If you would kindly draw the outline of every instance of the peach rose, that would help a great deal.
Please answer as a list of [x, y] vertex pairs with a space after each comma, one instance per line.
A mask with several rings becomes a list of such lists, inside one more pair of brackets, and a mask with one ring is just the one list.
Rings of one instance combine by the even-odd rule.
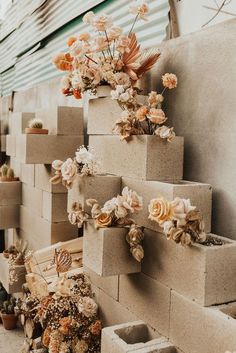
[[146, 106], [142, 106], [136, 111], [135, 115], [137, 119], [141, 122], [145, 120], [146, 118], [147, 113], [148, 115], [148, 107]]
[[148, 118], [152, 123], [157, 124], [163, 124], [167, 119], [163, 110], [161, 109], [151, 108], [148, 115]]
[[146, 16], [149, 11], [149, 8], [147, 4], [140, 1], [136, 2], [134, 2], [130, 7], [130, 13], [134, 14], [135, 15], [139, 15], [140, 18], [144, 20], [147, 20], [147, 16]]
[[89, 33], [83, 33], [78, 36], [78, 37], [80, 41], [89, 41], [91, 37]]
[[182, 199], [178, 197], [176, 197], [171, 203], [172, 211], [173, 213], [173, 217], [178, 220], [181, 221], [185, 220], [187, 213], [196, 209], [196, 207], [191, 205], [191, 203], [189, 199]]
[[98, 306], [94, 300], [92, 298], [88, 297], [83, 297], [81, 302], [78, 305], [78, 307], [79, 311], [83, 313], [83, 315], [87, 317], [88, 318], [93, 316], [96, 315], [98, 307]]
[[95, 220], [95, 224], [96, 228], [102, 228], [111, 226], [112, 222], [112, 218], [110, 214], [105, 212], [103, 212], [98, 215], [98, 216]]
[[148, 96], [148, 101], [151, 106], [151, 107], [155, 107], [159, 104], [163, 102], [164, 98], [161, 94], [157, 94], [157, 92], [153, 91], [151, 91]]
[[102, 325], [100, 320], [97, 320], [89, 326], [89, 331], [94, 335], [99, 335], [102, 329]]
[[117, 26], [113, 26], [113, 28], [112, 26], [108, 32], [108, 37], [109, 41], [115, 40], [119, 38], [119, 37], [122, 33], [123, 30], [121, 30], [123, 29]]
[[172, 89], [177, 87], [177, 76], [174, 74], [170, 73], [166, 73], [166, 74], [162, 76], [162, 78], [163, 86], [169, 89]]
[[155, 221], [161, 225], [165, 222], [170, 220], [172, 216], [172, 212], [171, 203], [163, 198], [157, 198], [151, 200], [149, 206], [148, 205], [149, 215], [149, 219]]
[[98, 16], [97, 17], [96, 15], [93, 21], [93, 25], [96, 29], [98, 31], [105, 31], [110, 27], [112, 26], [112, 21], [111, 17], [104, 14]]

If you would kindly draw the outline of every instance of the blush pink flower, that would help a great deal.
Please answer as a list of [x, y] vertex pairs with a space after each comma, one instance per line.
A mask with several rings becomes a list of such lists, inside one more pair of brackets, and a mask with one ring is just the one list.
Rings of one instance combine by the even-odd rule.
[[148, 118], [152, 123], [157, 124], [163, 124], [167, 119], [163, 110], [161, 109], [151, 108], [148, 115]]
[[162, 78], [163, 86], [169, 89], [172, 89], [177, 87], [177, 76], [174, 74], [170, 73], [166, 73], [166, 74], [162, 76]]
[[147, 113], [148, 115], [148, 110], [147, 106], [142, 106], [136, 111], [135, 115], [137, 119], [141, 122], [145, 120], [146, 118]]
[[112, 26], [112, 20], [110, 16], [103, 14], [104, 15], [95, 16], [94, 20], [93, 21], [93, 26], [95, 27], [97, 31], [105, 31]]
[[147, 21], [147, 15], [149, 11], [149, 8], [147, 4], [141, 1], [135, 1], [130, 7], [130, 13], [131, 13], [137, 16], [137, 15], [142, 19], [146, 21]]

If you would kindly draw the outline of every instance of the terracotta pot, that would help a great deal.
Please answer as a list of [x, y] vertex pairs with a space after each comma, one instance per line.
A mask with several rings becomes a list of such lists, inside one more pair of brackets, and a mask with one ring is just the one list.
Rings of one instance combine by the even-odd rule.
[[16, 177], [10, 177], [0, 176], [0, 182], [7, 182], [18, 181], [18, 178]]
[[2, 323], [3, 321], [3, 327], [7, 330], [12, 330], [16, 328], [17, 326], [18, 317], [14, 314], [7, 314], [1, 313]]
[[48, 134], [48, 130], [47, 129], [31, 128], [25, 128], [25, 133], [28, 134]]

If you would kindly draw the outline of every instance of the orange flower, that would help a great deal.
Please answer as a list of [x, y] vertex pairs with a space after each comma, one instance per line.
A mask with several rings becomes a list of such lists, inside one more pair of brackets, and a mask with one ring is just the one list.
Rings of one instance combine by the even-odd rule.
[[108, 226], [110, 226], [112, 222], [112, 218], [110, 214], [105, 212], [101, 213], [96, 219], [95, 222], [96, 228], [110, 227]]
[[99, 335], [101, 331], [102, 327], [102, 325], [100, 320], [96, 320], [95, 322], [91, 324], [89, 328], [90, 332], [94, 335]]
[[73, 57], [71, 57], [70, 53], [58, 53], [58, 54], [54, 56], [52, 60], [53, 64], [57, 67], [57, 69], [64, 71], [68, 71], [72, 69], [72, 67], [71, 62], [73, 61]]
[[68, 47], [69, 47], [77, 40], [76, 37], [72, 36], [68, 38], [67, 43]]
[[73, 92], [74, 97], [77, 99], [81, 99], [82, 97], [81, 93], [78, 89], [74, 89]]
[[143, 121], [144, 121], [148, 112], [148, 110], [147, 106], [142, 106], [137, 110], [135, 115], [138, 120], [142, 122]]

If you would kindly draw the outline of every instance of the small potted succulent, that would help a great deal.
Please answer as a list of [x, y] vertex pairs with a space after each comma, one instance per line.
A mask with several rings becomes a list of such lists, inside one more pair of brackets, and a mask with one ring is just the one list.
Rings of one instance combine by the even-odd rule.
[[4, 328], [7, 330], [12, 330], [16, 328], [18, 319], [17, 315], [15, 313], [15, 306], [16, 302], [15, 298], [11, 297], [10, 298], [10, 299], [3, 302], [1, 310], [1, 316]]
[[[0, 312], [3, 307], [3, 302], [7, 300], [8, 295], [6, 291], [1, 282], [0, 283]], [[0, 315], [0, 323], [2, 323], [2, 320]]]
[[3, 182], [16, 181], [19, 179], [15, 177], [14, 170], [6, 165], [5, 163], [4, 166], [3, 164], [0, 170], [0, 181]]
[[43, 121], [40, 119], [35, 119], [37, 118], [30, 120], [27, 128], [25, 128], [25, 133], [28, 134], [48, 134], [48, 130], [43, 128]]

